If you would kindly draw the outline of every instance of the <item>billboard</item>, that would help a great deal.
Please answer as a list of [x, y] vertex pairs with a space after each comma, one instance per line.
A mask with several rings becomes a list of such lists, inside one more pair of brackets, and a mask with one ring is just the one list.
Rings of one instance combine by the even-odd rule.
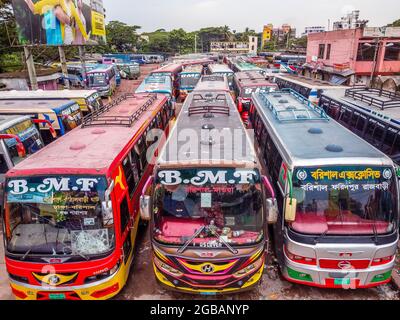
[[21, 45], [45, 45], [50, 46], [73, 45], [93, 45], [104, 44], [106, 40], [105, 21], [103, 5], [103, 0], [12, 0], [14, 12], [17, 23], [19, 41]]
[[400, 37], [400, 27], [368, 27], [364, 28], [363, 36], [366, 37]]

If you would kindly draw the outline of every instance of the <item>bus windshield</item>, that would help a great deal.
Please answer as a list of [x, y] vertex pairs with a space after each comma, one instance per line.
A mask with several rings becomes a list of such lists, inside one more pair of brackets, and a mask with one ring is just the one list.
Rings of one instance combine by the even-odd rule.
[[75, 104], [71, 106], [62, 111], [62, 121], [63, 125], [67, 132], [73, 129], [82, 124], [82, 115], [81, 110], [78, 104]]
[[90, 86], [93, 87], [104, 86], [108, 85], [108, 84], [105, 73], [92, 73], [88, 75], [89, 83]]
[[197, 84], [201, 76], [201, 74], [199, 73], [189, 73], [187, 74], [181, 74], [180, 79], [180, 87], [181, 89], [190, 88], [194, 88]]
[[[44, 147], [44, 144], [38, 130], [31, 120], [26, 120], [15, 125], [3, 131], [4, 134], [10, 134], [17, 135], [21, 140], [25, 148], [27, 156], [33, 154]], [[6, 139], [4, 141], [7, 147], [12, 161], [15, 166], [24, 159], [18, 155], [17, 147], [17, 143], [16, 139]]]
[[59, 177], [40, 177], [18, 178], [8, 180], [6, 186], [6, 208], [5, 213], [7, 249], [10, 253], [25, 256], [32, 255], [74, 257], [88, 260], [94, 256], [101, 255], [108, 253], [114, 248], [114, 223], [112, 211], [103, 209], [105, 191], [107, 187], [106, 179], [102, 177], [65, 176]]
[[[154, 237], [157, 241], [167, 244], [183, 245], [200, 229], [212, 225], [217, 226], [217, 234], [222, 237], [228, 243], [236, 246], [256, 244], [263, 239], [263, 208], [262, 191], [259, 172], [255, 170], [213, 169], [200, 169], [168, 170], [158, 172], [154, 196], [154, 206], [153, 210], [155, 223]], [[190, 244], [194, 246], [213, 248], [223, 246], [214, 233], [210, 233], [205, 230], [192, 240]]]
[[333, 167], [329, 168], [302, 168], [295, 171], [293, 182], [293, 196], [297, 201], [296, 221], [291, 224], [292, 229], [300, 233], [308, 234], [347, 235], [381, 235], [393, 232], [396, 228], [397, 210], [397, 198], [396, 179], [392, 168], [340, 167]]

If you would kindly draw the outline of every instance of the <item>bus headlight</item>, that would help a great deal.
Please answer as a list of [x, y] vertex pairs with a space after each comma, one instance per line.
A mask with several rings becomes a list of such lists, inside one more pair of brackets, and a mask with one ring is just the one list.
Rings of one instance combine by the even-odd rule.
[[240, 270], [233, 274], [234, 277], [237, 278], [241, 278], [250, 274], [257, 270], [261, 267], [263, 260], [264, 259], [258, 259], [258, 260], [244, 268]]
[[157, 258], [155, 256], [154, 261], [158, 268], [162, 270], [170, 275], [175, 277], [179, 277], [183, 276], [183, 273], [167, 264], [161, 261]]

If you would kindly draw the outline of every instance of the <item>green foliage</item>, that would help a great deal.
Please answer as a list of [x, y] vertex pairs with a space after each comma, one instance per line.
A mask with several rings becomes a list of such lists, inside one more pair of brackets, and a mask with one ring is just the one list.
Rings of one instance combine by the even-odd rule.
[[120, 52], [132, 52], [136, 46], [138, 42], [139, 37], [136, 31], [142, 27], [138, 26], [130, 26], [122, 22], [116, 21], [112, 21], [107, 24], [106, 28], [107, 38], [108, 47], [113, 51]]
[[400, 27], [400, 19], [397, 20], [393, 22], [394, 23], [387, 25], [390, 27]]

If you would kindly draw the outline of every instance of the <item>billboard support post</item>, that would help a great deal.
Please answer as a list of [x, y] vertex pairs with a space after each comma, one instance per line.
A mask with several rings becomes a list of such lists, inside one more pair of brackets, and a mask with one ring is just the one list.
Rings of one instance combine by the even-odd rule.
[[59, 52], [61, 67], [64, 80], [64, 84], [66, 88], [66, 89], [70, 89], [70, 84], [68, 76], [67, 64], [64, 49], [61, 45], [58, 47], [59, 51]]
[[35, 67], [33, 57], [32, 52], [30, 48], [26, 46], [24, 46], [25, 59], [28, 71], [30, 83], [31, 85], [31, 89], [35, 91], [39, 89], [37, 79]]
[[79, 46], [79, 53], [80, 61], [82, 66], [83, 76], [83, 83], [85, 90], [87, 87], [87, 72], [85, 60], [85, 47], [83, 46]]

